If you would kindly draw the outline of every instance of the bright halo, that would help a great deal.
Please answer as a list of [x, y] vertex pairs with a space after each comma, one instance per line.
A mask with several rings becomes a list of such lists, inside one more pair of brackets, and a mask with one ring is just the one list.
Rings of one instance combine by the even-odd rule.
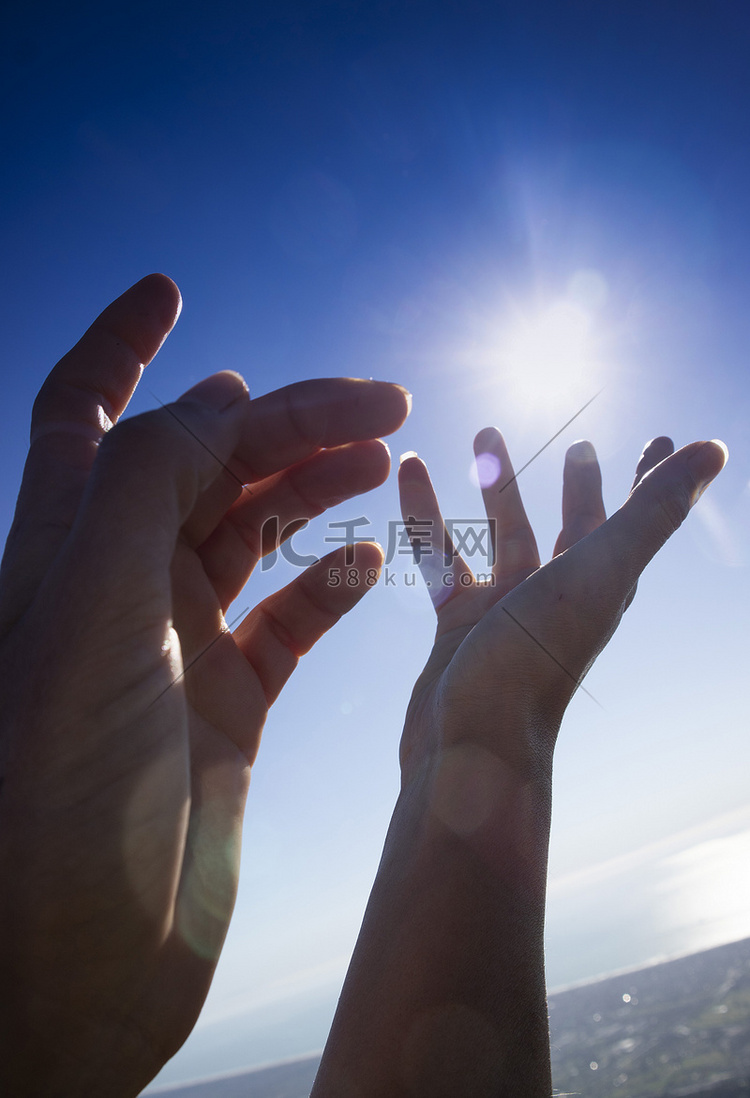
[[579, 396], [583, 390], [591, 389], [590, 396], [596, 391], [598, 370], [593, 351], [593, 319], [589, 311], [576, 301], [562, 300], [534, 316], [519, 316], [514, 325], [506, 332], [499, 349], [502, 371], [511, 396], [523, 405], [555, 407], [568, 403], [572, 395]]

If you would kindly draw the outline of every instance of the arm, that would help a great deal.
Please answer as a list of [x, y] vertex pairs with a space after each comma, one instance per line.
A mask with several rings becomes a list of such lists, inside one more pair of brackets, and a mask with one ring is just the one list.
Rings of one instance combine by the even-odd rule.
[[437, 531], [431, 553], [419, 561], [437, 611], [436, 644], [411, 697], [401, 744], [402, 785], [380, 866], [312, 1098], [464, 1098], [547, 1098], [551, 1093], [544, 971], [543, 933], [553, 751], [565, 707], [587, 671], [616, 628], [644, 567], [686, 516], [692, 503], [725, 462], [724, 450], [716, 444], [695, 443], [674, 454], [669, 439], [657, 439], [643, 452], [632, 493], [618, 512], [605, 522], [598, 465], [590, 443], [577, 443], [568, 452], [564, 475], [563, 524], [554, 559], [542, 568], [502, 437], [492, 428], [477, 436], [476, 453], [493, 452], [503, 475], [483, 492], [488, 517], [496, 521], [497, 549], [492, 585], [479, 586], [459, 556], [441, 564], [445, 526], [425, 466], [415, 457], [404, 461], [399, 472], [403, 514]]
[[[260, 543], [265, 519], [276, 515], [281, 528], [383, 482], [390, 466], [386, 447], [375, 437], [398, 428], [408, 412], [407, 394], [397, 386], [344, 379], [301, 383], [250, 401], [242, 378], [227, 371], [201, 382], [174, 404], [117, 424], [143, 369], [173, 326], [180, 296], [170, 279], [151, 275], [114, 302], [51, 373], [35, 403], [29, 457], [0, 575], [0, 973], [0, 1092], [16, 1095], [135, 1096], [182, 1044], [198, 1017], [223, 944], [236, 893], [243, 805], [266, 713], [304, 652], [363, 596], [367, 586], [330, 588], [325, 579], [343, 550], [307, 570], [255, 608], [232, 635], [223, 615], [268, 546]], [[359, 568], [380, 567], [381, 554], [374, 544], [357, 545]]]

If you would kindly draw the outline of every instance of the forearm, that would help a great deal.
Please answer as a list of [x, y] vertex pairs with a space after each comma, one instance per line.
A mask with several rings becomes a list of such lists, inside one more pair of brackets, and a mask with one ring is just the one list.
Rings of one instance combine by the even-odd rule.
[[335, 1098], [356, 1094], [360, 1098], [462, 1098], [501, 1098], [546, 1098], [551, 1092], [543, 949], [543, 926], [550, 805], [550, 774], [524, 781], [483, 749], [462, 745], [449, 751], [438, 774], [417, 779], [404, 789], [397, 804], [378, 873], [312, 1097]]

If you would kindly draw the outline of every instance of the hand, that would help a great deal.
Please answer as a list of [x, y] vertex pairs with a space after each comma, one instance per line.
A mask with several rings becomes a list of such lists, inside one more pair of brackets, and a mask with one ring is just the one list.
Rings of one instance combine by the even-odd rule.
[[[368, 584], [328, 586], [328, 568], [342, 563], [343, 547], [261, 602], [231, 635], [222, 616], [265, 551], [260, 532], [267, 517], [278, 516], [281, 529], [381, 483], [390, 468], [387, 447], [376, 438], [398, 428], [408, 412], [407, 394], [397, 385], [344, 379], [304, 382], [251, 401], [241, 377], [225, 371], [192, 388], [177, 403], [112, 426], [124, 410], [146, 363], [153, 357], [179, 314], [177, 287], [163, 276], [149, 276], [110, 305], [46, 381], [35, 403], [29, 458], [0, 576], [0, 774], [0, 969], [2, 973], [0, 1090], [17, 1095], [136, 1095], [183, 1042], [199, 1015], [227, 929], [235, 897], [243, 807], [266, 713], [304, 652], [363, 596]], [[356, 546], [360, 574], [379, 569], [382, 555], [375, 545]]]
[[[420, 565], [438, 614], [436, 643], [410, 701], [401, 746], [402, 786], [369, 903], [313, 1092], [314, 1098], [356, 1094], [364, 1098], [480, 1098], [544, 1098], [551, 1093], [543, 934], [553, 746], [564, 709], [591, 663], [613, 633], [645, 565], [684, 518], [701, 489], [722, 467], [725, 455], [720, 445], [696, 443], [673, 455], [671, 441], [659, 438], [647, 447], [637, 469], [635, 487], [622, 509], [605, 522], [598, 465], [590, 443], [576, 443], [566, 455], [562, 529], [553, 560], [542, 567], [502, 437], [492, 428], [477, 436], [476, 447], [501, 473], [483, 492], [488, 515], [496, 524], [497, 557], [491, 583], [479, 584], [449, 543], [445, 564], [446, 531], [426, 468], [416, 457], [405, 458], [399, 471], [403, 516], [420, 543]], [[432, 530], [430, 546], [420, 535]]]
[[630, 498], [606, 523], [597, 462], [590, 442], [577, 442], [568, 452], [563, 490], [563, 525], [553, 559], [542, 568], [501, 434], [492, 428], [480, 433], [474, 446], [501, 475], [483, 490], [486, 511], [496, 526], [496, 558], [491, 583], [479, 584], [451, 547], [426, 467], [415, 457], [406, 457], [400, 471], [402, 511], [438, 614], [435, 646], [414, 688], [401, 743], [402, 784], [376, 880], [313, 1091], [315, 1098], [354, 1094], [367, 1098], [491, 1098], [497, 1095], [543, 1098], [551, 1093], [544, 960], [545, 893], [551, 798], [552, 751], [562, 714], [587, 669], [613, 633], [646, 563], [680, 524], [700, 490], [725, 464], [723, 448], [698, 442], [673, 455], [670, 439], [655, 439], [641, 456]]
[[543, 568], [503, 438], [493, 427], [478, 434], [474, 452], [500, 471], [495, 481], [482, 489], [486, 512], [496, 533], [495, 560], [490, 583], [477, 584], [467, 564], [453, 551], [425, 465], [414, 456], [402, 462], [399, 477], [404, 520], [433, 530], [431, 552], [421, 556], [420, 565], [438, 614], [435, 646], [413, 692], [402, 741], [402, 769], [407, 782], [425, 767], [444, 767], [447, 751], [469, 797], [477, 794], [466, 768], [496, 774], [499, 761], [528, 776], [541, 764], [546, 774], [559, 724], [571, 696], [614, 631], [633, 596], [640, 571], [681, 523], [705, 486], [723, 467], [726, 452], [716, 443], [693, 443], [674, 454], [671, 439], [658, 437], [644, 448], [628, 501], [606, 522], [600, 472], [593, 446], [588, 442], [576, 442], [566, 454], [563, 490], [563, 526], [551, 561]]

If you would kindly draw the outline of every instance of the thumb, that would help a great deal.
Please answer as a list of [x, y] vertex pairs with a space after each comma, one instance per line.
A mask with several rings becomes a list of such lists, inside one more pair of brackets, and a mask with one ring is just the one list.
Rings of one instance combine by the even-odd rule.
[[684, 447], [657, 465], [636, 485], [625, 504], [593, 535], [600, 534], [604, 545], [600, 560], [615, 559], [619, 564], [622, 583], [626, 585], [623, 596], [631, 589], [649, 562], [679, 527], [706, 488], [724, 467], [729, 452], [722, 442], [714, 440], [709, 442], [695, 442]]

